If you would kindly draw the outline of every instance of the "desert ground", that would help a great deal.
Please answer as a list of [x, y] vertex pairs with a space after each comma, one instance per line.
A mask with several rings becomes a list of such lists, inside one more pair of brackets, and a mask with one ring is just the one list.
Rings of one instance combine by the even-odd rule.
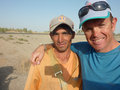
[[[51, 43], [52, 42], [49, 36], [50, 35], [33, 34], [0, 34], [0, 90], [23, 90], [24, 88], [27, 77], [28, 72], [29, 70], [30, 62], [30, 58], [32, 53], [35, 49], [37, 47], [41, 44]], [[85, 35], [76, 35], [74, 39], [73, 38], [73, 42], [83, 41], [87, 41], [86, 40], [84, 36]], [[118, 40], [120, 40], [120, 36], [118, 36], [114, 37]]]

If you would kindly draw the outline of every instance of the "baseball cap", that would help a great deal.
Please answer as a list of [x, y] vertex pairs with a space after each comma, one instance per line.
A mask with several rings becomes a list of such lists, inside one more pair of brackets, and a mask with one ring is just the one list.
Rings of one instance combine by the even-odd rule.
[[[89, 20], [96, 19], [100, 19], [104, 18], [102, 19], [107, 18], [111, 15], [109, 14], [112, 13], [110, 8], [106, 8], [105, 10], [97, 11], [90, 9], [89, 10], [87, 14], [82, 17], [78, 17], [80, 18], [80, 23], [79, 28], [81, 28], [82, 24]], [[98, 2], [103, 1], [107, 3], [109, 5], [107, 1], [105, 0], [88, 0], [85, 5], [86, 6], [92, 5], [94, 3]]]
[[74, 30], [74, 25], [73, 21], [69, 18], [63, 15], [60, 15], [60, 16], [53, 18], [50, 23], [49, 28], [50, 32], [51, 32], [57, 27], [62, 24], [64, 24], [68, 25], [71, 29], [72, 30]]

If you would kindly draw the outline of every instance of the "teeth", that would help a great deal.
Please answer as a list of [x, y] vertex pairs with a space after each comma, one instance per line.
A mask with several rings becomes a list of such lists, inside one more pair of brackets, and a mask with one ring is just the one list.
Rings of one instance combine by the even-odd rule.
[[97, 39], [99, 40], [95, 40], [95, 42], [98, 42], [103, 39]]
[[98, 39], [94, 39], [93, 42], [98, 43], [104, 39], [105, 38], [102, 38]]
[[104, 39], [105, 38], [101, 38], [99, 39], [94, 40], [96, 39], [92, 40], [95, 41], [96, 41], [96, 42]]

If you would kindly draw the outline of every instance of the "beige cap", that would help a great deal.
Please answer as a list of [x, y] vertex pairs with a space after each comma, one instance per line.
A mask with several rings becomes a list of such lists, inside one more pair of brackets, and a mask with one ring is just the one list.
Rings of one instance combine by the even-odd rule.
[[58, 16], [60, 17], [56, 17], [51, 20], [49, 28], [50, 32], [52, 32], [55, 28], [61, 24], [65, 24], [69, 26], [73, 31], [74, 29], [74, 24], [72, 20], [67, 17], [63, 15]]

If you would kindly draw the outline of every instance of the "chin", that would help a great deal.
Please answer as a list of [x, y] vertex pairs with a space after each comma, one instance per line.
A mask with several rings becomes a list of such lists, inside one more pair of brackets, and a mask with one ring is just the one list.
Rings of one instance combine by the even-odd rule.
[[102, 52], [104, 50], [100, 47], [94, 47], [95, 51], [98, 52]]
[[63, 52], [67, 51], [66, 50], [66, 48], [59, 48], [58, 51]]

